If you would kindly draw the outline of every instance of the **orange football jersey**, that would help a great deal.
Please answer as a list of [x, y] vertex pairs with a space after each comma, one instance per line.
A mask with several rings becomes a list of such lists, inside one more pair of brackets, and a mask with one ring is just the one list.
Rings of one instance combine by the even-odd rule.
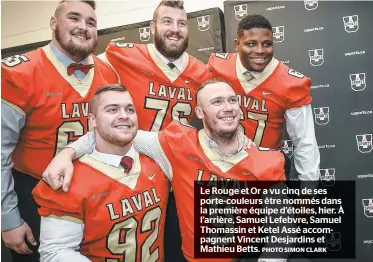
[[[194, 259], [194, 181], [230, 180], [256, 180], [279, 181], [285, 181], [284, 160], [282, 153], [275, 151], [261, 151], [256, 148], [252, 148], [246, 151], [242, 151], [236, 155], [226, 158], [222, 162], [220, 156], [202, 142], [204, 138], [202, 132], [174, 121], [165, 129], [159, 133], [159, 140], [164, 152], [172, 167], [172, 177], [171, 184], [174, 190], [177, 209], [182, 239], [182, 248], [184, 255], [188, 261], [218, 261], [215, 259]], [[221, 261], [232, 261], [232, 259], [222, 259]]]
[[93, 262], [112, 261], [123, 262], [131, 261], [148, 262], [163, 261], [164, 254], [163, 247], [165, 215], [169, 189], [169, 183], [168, 179], [158, 166], [149, 158], [143, 155], [139, 155], [138, 159], [134, 159], [135, 164], [128, 175], [116, 168], [99, 161], [89, 155], [85, 155], [74, 163], [74, 173], [70, 189], [68, 193], [53, 191], [45, 182], [40, 182], [33, 191], [34, 199], [40, 207], [38, 212], [42, 216], [48, 216], [53, 215], [71, 221], [84, 224], [83, 240], [78, 251]]
[[114, 70], [108, 64], [93, 56], [89, 58], [94, 66], [81, 82], [72, 75], [68, 77], [66, 68], [57, 60], [48, 45], [23, 55], [18, 55], [2, 60], [2, 100], [28, 118], [20, 134], [19, 140], [12, 156], [15, 169], [39, 178], [56, 153], [63, 149], [66, 145], [86, 133], [88, 129], [88, 115], [89, 111], [88, 104], [98, 87], [119, 82]]
[[217, 77], [222, 78], [231, 84], [239, 99], [242, 113], [241, 120], [241, 124], [245, 131], [245, 135], [252, 139], [258, 146], [276, 149], [281, 148], [281, 143], [284, 121], [285, 110], [306, 105], [311, 103], [310, 89], [311, 81], [310, 79], [283, 64], [276, 59], [273, 59], [263, 72], [259, 78], [251, 80], [250, 84], [244, 81], [240, 81], [240, 76], [238, 63], [240, 63], [238, 54], [218, 53], [211, 54], [208, 65], [213, 77]]
[[130, 44], [110, 43], [106, 50], [106, 57], [118, 74], [123, 85], [127, 87], [133, 98], [139, 120], [139, 130], [157, 131], [161, 130], [174, 120], [191, 122], [194, 114], [194, 108], [196, 104], [194, 97], [197, 89], [201, 83], [210, 78], [210, 74], [205, 64], [184, 52], [182, 57], [183, 61], [182, 71], [180, 73], [176, 68], [172, 69], [158, 57], [157, 52], [153, 44]]

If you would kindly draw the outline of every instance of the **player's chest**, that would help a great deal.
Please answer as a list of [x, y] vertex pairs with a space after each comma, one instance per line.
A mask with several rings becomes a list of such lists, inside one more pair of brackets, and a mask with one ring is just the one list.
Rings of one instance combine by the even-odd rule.
[[236, 87], [236, 91], [238, 98], [239, 104], [243, 115], [249, 118], [254, 118], [249, 116], [250, 113], [267, 115], [270, 117], [282, 117], [286, 109], [285, 106], [284, 99], [274, 92], [265, 88], [259, 86], [255, 88], [255, 89], [248, 93], [245, 93], [240, 87]]

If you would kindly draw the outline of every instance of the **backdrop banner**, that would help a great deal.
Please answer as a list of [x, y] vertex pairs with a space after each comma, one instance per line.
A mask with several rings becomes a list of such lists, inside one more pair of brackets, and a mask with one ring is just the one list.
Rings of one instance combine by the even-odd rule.
[[[311, 93], [313, 98], [312, 104], [314, 115], [315, 128], [321, 159], [320, 169], [321, 183], [326, 183], [336, 180], [355, 180], [357, 189], [356, 204], [356, 243], [357, 261], [369, 261], [373, 256], [373, 149], [372, 145], [373, 123], [373, 85], [369, 80], [373, 75], [373, 37], [372, 33], [373, 18], [372, 14], [373, 2], [363, 1], [328, 1], [307, 0], [303, 1], [224, 1], [224, 10], [227, 52], [235, 52], [234, 42], [238, 24], [242, 18], [248, 14], [262, 14], [272, 23], [273, 30], [275, 57], [290, 67], [304, 74], [312, 79]], [[293, 155], [293, 145], [286, 134], [283, 145], [289, 156]], [[341, 243], [342, 248], [347, 248]]]

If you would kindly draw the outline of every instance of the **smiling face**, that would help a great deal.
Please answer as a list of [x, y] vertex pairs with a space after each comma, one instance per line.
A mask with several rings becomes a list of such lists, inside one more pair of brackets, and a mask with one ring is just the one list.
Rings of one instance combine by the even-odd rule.
[[89, 4], [82, 2], [76, 2], [73, 1], [69, 2], [64, 2], [60, 4], [56, 11], [55, 16], [52, 17], [50, 22], [53, 33], [53, 42], [65, 53], [74, 60], [78, 62], [84, 59], [92, 53], [96, 47], [98, 42], [97, 31], [97, 18], [94, 9]]
[[[132, 98], [128, 92], [112, 91], [107, 91], [98, 95], [91, 104], [92, 112], [90, 115], [90, 120], [92, 125], [96, 131], [96, 136], [97, 144], [102, 148], [106, 149], [100, 152], [121, 147], [130, 146], [132, 141], [136, 135], [138, 130], [138, 120]], [[113, 154], [113, 150], [108, 152]]]
[[156, 10], [155, 21], [150, 22], [152, 35], [154, 36], [154, 42], [155, 46], [159, 52], [171, 62], [179, 58], [184, 52], [188, 46], [188, 36], [187, 15], [184, 9], [175, 8], [167, 6], [161, 6]]
[[231, 87], [226, 82], [218, 82], [214, 83], [208, 84], [198, 92], [198, 105], [196, 108], [196, 116], [203, 121], [204, 129], [209, 136], [215, 140], [225, 141], [233, 138], [237, 131], [240, 119], [240, 109], [237, 96]]
[[239, 56], [242, 63], [247, 70], [252, 71], [259, 72], [263, 71], [265, 67], [269, 64], [273, 56], [273, 38], [272, 31], [266, 28], [252, 28], [248, 30], [244, 30], [242, 35], [235, 41], [236, 46], [236, 50], [239, 52]]

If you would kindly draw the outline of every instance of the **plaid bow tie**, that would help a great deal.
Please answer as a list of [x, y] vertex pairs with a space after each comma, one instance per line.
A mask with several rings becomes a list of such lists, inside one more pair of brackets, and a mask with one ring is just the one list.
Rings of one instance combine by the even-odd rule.
[[129, 172], [131, 169], [133, 165], [133, 159], [130, 157], [126, 156], [121, 159], [120, 164], [124, 169], [124, 173], [129, 173]]
[[67, 73], [69, 76], [73, 74], [75, 70], [79, 70], [85, 73], [86, 74], [88, 73], [90, 69], [94, 67], [94, 65], [92, 64], [85, 65], [76, 63], [71, 63], [67, 68]]

